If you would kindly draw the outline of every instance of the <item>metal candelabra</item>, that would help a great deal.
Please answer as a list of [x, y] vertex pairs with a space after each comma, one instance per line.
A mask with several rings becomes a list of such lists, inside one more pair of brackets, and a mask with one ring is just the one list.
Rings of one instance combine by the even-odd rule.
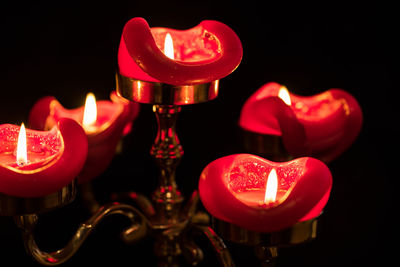
[[[226, 222], [212, 218], [213, 229], [210, 225], [210, 218], [208, 214], [196, 210], [199, 199], [197, 192], [193, 192], [191, 198], [184, 205], [184, 199], [176, 184], [175, 171], [184, 153], [175, 130], [177, 117], [183, 105], [202, 103], [216, 98], [218, 94], [219, 80], [203, 84], [179, 86], [137, 80], [116, 74], [117, 91], [123, 97], [129, 100], [153, 105], [153, 110], [157, 118], [158, 128], [157, 136], [152, 146], [150, 153], [160, 170], [159, 183], [150, 200], [145, 196], [136, 192], [128, 192], [122, 195], [113, 195], [114, 202], [101, 206], [94, 200], [87, 185], [81, 185], [85, 192], [85, 197], [93, 214], [86, 222], [80, 224], [76, 232], [65, 247], [53, 252], [43, 252], [37, 245], [35, 241], [34, 230], [40, 214], [63, 206], [73, 201], [77, 192], [76, 180], [59, 191], [47, 196], [38, 198], [25, 198], [8, 196], [0, 193], [0, 215], [7, 216], [14, 216], [15, 222], [21, 229], [25, 246], [28, 252], [40, 263], [44, 265], [58, 265], [63, 263], [73, 256], [87, 237], [105, 217], [114, 214], [119, 214], [128, 218], [132, 224], [120, 234], [125, 242], [136, 242], [148, 234], [155, 238], [155, 252], [158, 258], [159, 266], [178, 266], [178, 257], [183, 255], [190, 264], [195, 265], [203, 259], [203, 251], [194, 243], [192, 235], [199, 232], [205, 235], [212, 245], [221, 266], [234, 266], [233, 260], [224, 242], [217, 234], [226, 240], [244, 245], [254, 246], [257, 257], [263, 266], [270, 266], [274, 264], [278, 248], [284, 246], [293, 245], [315, 239], [317, 220], [315, 219], [299, 223], [288, 229], [272, 233], [255, 233]], [[133, 204], [123, 204], [117, 201], [128, 197]]]

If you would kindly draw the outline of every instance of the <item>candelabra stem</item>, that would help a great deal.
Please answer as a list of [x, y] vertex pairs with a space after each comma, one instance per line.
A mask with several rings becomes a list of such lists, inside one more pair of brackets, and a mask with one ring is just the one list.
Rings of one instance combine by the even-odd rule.
[[[150, 153], [154, 159], [160, 170], [159, 183], [157, 188], [152, 197], [155, 207], [155, 215], [152, 219], [153, 225], [161, 231], [156, 231], [156, 235], [155, 252], [159, 259], [159, 266], [178, 266], [177, 260], [178, 256], [182, 253], [179, 242], [179, 236], [182, 228], [178, 226], [180, 223], [180, 211], [183, 200], [181, 193], [177, 188], [175, 177], [175, 171], [183, 154], [183, 150], [176, 133], [176, 119], [182, 107], [174, 105], [154, 105], [153, 110], [156, 116], [158, 125], [158, 132]], [[177, 229], [175, 230], [167, 230], [169, 229]]]
[[53, 252], [44, 252], [37, 246], [34, 235], [34, 230], [38, 220], [38, 216], [34, 214], [15, 216], [16, 223], [22, 230], [23, 238], [26, 250], [31, 255], [42, 265], [53, 266], [62, 264], [74, 255], [88, 236], [103, 219], [113, 214], [119, 214], [123, 215], [131, 220], [132, 226], [125, 230], [122, 235], [123, 239], [130, 242], [134, 239], [138, 239], [142, 237], [146, 234], [146, 229], [149, 222], [138, 210], [128, 205], [116, 203], [113, 203], [102, 207], [88, 220], [84, 223], [80, 224], [77, 231], [65, 247]]
[[156, 114], [158, 126], [158, 133], [150, 152], [160, 170], [159, 184], [156, 190], [153, 194], [153, 200], [155, 204], [156, 216], [155, 221], [161, 224], [172, 223], [177, 222], [181, 205], [183, 198], [180, 191], [177, 189], [177, 185], [175, 179], [175, 171], [183, 154], [183, 150], [175, 131], [177, 116], [181, 109], [181, 106], [171, 105], [154, 105], [153, 110]]
[[[145, 104], [153, 104], [153, 111], [156, 117], [158, 126], [157, 135], [150, 152], [160, 170], [158, 186], [152, 195], [153, 206], [147, 200], [133, 192], [128, 193], [128, 197], [143, 209], [147, 210], [146, 214], [149, 218], [150, 224], [149, 233], [155, 237], [155, 253], [159, 258], [159, 266], [178, 266], [178, 256], [184, 255], [187, 261], [194, 265], [203, 260], [203, 253], [189, 236], [197, 226], [209, 223], [209, 216], [202, 212], [197, 212], [198, 194], [194, 192], [186, 205], [182, 208], [183, 197], [176, 185], [175, 172], [183, 153], [176, 131], [176, 121], [182, 105], [202, 103], [216, 98], [218, 94], [219, 81], [217, 80], [207, 83], [188, 85], [174, 85], [158, 82], [150, 82], [138, 80], [117, 73], [117, 90], [120, 95], [129, 100]], [[221, 240], [211, 229], [203, 228], [202, 232], [207, 236], [223, 266], [233, 266], [232, 258]]]

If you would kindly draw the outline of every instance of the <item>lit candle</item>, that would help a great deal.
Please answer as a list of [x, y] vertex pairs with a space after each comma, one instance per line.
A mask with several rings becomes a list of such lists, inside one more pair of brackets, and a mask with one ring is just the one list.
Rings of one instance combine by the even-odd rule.
[[39, 100], [33, 107], [30, 112], [29, 121], [31, 127], [35, 129], [48, 129], [52, 127], [62, 118], [70, 118], [81, 124], [86, 133], [89, 145], [89, 149], [86, 164], [78, 178], [78, 182], [82, 183], [91, 179], [101, 174], [110, 164], [115, 153], [116, 148], [122, 136], [127, 133], [131, 126], [133, 120], [137, 117], [139, 109], [139, 104], [128, 101], [120, 97], [113, 91], [110, 96], [111, 101], [102, 100], [96, 101], [93, 94], [87, 94], [86, 105], [75, 109], [66, 109], [53, 97], [45, 97]]
[[57, 191], [71, 182], [80, 172], [85, 162], [87, 154], [87, 139], [85, 134], [81, 127], [74, 121], [69, 119], [61, 119], [57, 125], [48, 131], [38, 131], [26, 129], [23, 124], [19, 127], [15, 125], [7, 124], [0, 125], [0, 192], [9, 195], [20, 197], [38, 197], [47, 195]]
[[259, 206], [262, 207], [273, 206], [277, 199], [279, 200], [284, 194], [286, 191], [280, 190], [278, 196], [278, 179], [277, 174], [275, 169], [273, 168], [270, 172], [267, 179], [266, 183], [265, 188], [260, 188], [249, 190], [242, 191], [238, 194], [236, 194], [237, 199], [249, 206], [255, 207]]
[[[151, 82], [160, 82], [175, 85], [188, 85], [209, 82], [220, 79], [226, 76], [236, 69], [240, 62], [242, 57], [242, 46], [240, 41], [236, 34], [230, 28], [224, 24], [216, 21], [203, 21], [196, 27], [186, 30], [178, 30], [158, 27], [150, 28], [146, 21], [142, 18], [132, 18], [124, 27], [121, 39], [118, 55], [119, 71], [121, 75], [139, 80]], [[164, 48], [168, 36], [170, 44], [174, 43], [173, 51], [166, 55]]]
[[166, 56], [171, 59], [174, 60], [175, 56], [174, 55], [174, 50], [173, 41], [171, 35], [168, 33], [167, 33], [165, 38], [164, 45], [164, 51], [163, 51]]
[[285, 87], [276, 83], [267, 83], [258, 90], [247, 100], [242, 108], [240, 117], [239, 124], [245, 130], [261, 134], [281, 137], [286, 150], [293, 156], [312, 156], [327, 162], [331, 161], [343, 152], [354, 142], [360, 131], [362, 123], [362, 113], [359, 105], [352, 95], [340, 89], [331, 89], [319, 94], [306, 97], [289, 93]]
[[95, 124], [98, 122], [97, 117], [97, 106], [96, 99], [93, 93], [88, 93], [85, 102], [83, 115], [82, 124], [83, 127], [87, 133], [93, 133], [97, 131], [99, 131], [99, 126]]
[[317, 159], [306, 157], [297, 159], [287, 162], [278, 163], [269, 161], [257, 156], [246, 154], [236, 154], [220, 158], [208, 164], [201, 174], [199, 184], [199, 192], [202, 202], [207, 210], [215, 217], [250, 230], [260, 232], [272, 232], [287, 228], [299, 222], [318, 217], [328, 200], [332, 183], [331, 173], [326, 165]]
[[18, 166], [22, 166], [27, 165], [28, 162], [27, 157], [26, 132], [24, 124], [22, 122], [18, 136], [17, 146], [16, 153], [16, 162]]

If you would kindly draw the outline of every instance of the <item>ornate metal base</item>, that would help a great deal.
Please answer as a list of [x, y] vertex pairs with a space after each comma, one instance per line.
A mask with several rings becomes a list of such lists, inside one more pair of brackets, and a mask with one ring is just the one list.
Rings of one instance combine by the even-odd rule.
[[[159, 259], [159, 266], [178, 266], [177, 261], [177, 257], [183, 255], [190, 264], [195, 265], [203, 260], [203, 252], [193, 241], [193, 235], [200, 233], [205, 235], [211, 243], [222, 266], [234, 266], [228, 250], [222, 240], [207, 226], [209, 223], [209, 216], [201, 212], [196, 212], [196, 207], [199, 200], [197, 192], [194, 192], [190, 200], [180, 214], [177, 221], [164, 224], [160, 223], [159, 218], [155, 212], [151, 203], [145, 196], [131, 192], [124, 196], [125, 200], [130, 200], [138, 204], [142, 211], [129, 204], [123, 204], [115, 201], [99, 208], [87, 221], [79, 225], [77, 230], [65, 247], [52, 252], [46, 252], [41, 250], [36, 244], [34, 232], [39, 216], [32, 213], [30, 209], [28, 214], [8, 211], [7, 216], [13, 216], [16, 223], [22, 232], [25, 247], [28, 253], [33, 256], [36, 261], [43, 265], [52, 266], [58, 265], [64, 263], [75, 254], [89, 235], [104, 218], [114, 214], [119, 214], [128, 218], [131, 222], [131, 226], [121, 232], [121, 236], [122, 240], [127, 243], [132, 243], [137, 242], [147, 235], [153, 236], [156, 240], [155, 247], [155, 251]], [[39, 214], [48, 210], [48, 206], [41, 210], [35, 209]], [[114, 198], [120, 198], [122, 197], [114, 194]], [[58, 207], [62, 207], [61, 203]]]
[[[179, 256], [183, 255], [188, 263], [195, 265], [202, 261], [203, 257], [203, 252], [193, 241], [193, 236], [200, 233], [206, 236], [212, 245], [222, 266], [234, 266], [228, 250], [223, 242], [209, 226], [209, 216], [205, 213], [196, 211], [199, 200], [197, 190], [192, 195], [190, 199], [180, 211], [178, 218], [175, 222], [165, 223], [160, 223], [159, 217], [150, 201], [143, 195], [132, 192], [120, 195], [113, 195], [113, 199], [124, 199], [124, 201], [131, 201], [137, 205], [144, 212], [144, 216], [148, 218], [146, 228], [146, 233], [155, 238], [156, 242], [154, 251], [159, 258], [159, 262], [158, 266], [177, 266], [177, 260]], [[132, 239], [125, 237], [125, 242], [136, 242], [137, 238]]]

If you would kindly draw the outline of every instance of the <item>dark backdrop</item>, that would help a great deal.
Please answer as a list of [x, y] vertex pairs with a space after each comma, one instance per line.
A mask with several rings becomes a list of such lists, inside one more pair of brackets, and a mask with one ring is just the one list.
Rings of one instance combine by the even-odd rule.
[[[357, 266], [391, 260], [393, 251], [395, 202], [397, 172], [392, 167], [396, 162], [399, 128], [395, 124], [398, 120], [394, 79], [394, 70], [390, 67], [398, 47], [394, 42], [398, 34], [397, 21], [391, 7], [360, 6], [355, 9], [334, 6], [302, 8], [274, 7], [268, 3], [245, 1], [241, 3], [204, 2], [180, 4], [157, 3], [149, 1], [121, 1], [85, 3], [66, 2], [62, 3], [16, 3], [3, 5], [0, 18], [0, 84], [1, 88], [0, 123], [20, 123], [27, 120], [29, 110], [37, 99], [45, 95], [54, 95], [65, 107], [72, 108], [83, 104], [87, 91], [93, 91], [99, 99], [106, 99], [115, 86], [114, 76], [117, 66], [117, 51], [122, 28], [129, 19], [136, 16], [144, 17], [150, 25], [182, 29], [193, 27], [205, 19], [214, 19], [226, 23], [238, 34], [243, 44], [244, 54], [242, 63], [233, 74], [221, 80], [219, 98], [207, 103], [184, 107], [178, 121], [178, 132], [185, 154], [177, 174], [177, 183], [186, 198], [196, 189], [199, 175], [206, 164], [219, 157], [233, 153], [243, 152], [237, 126], [237, 121], [242, 104], [253, 92], [266, 82], [274, 81], [285, 84], [293, 93], [310, 95], [332, 88], [344, 88], [358, 99], [364, 114], [364, 124], [359, 138], [345, 153], [329, 165], [333, 175], [333, 187], [331, 197], [320, 220], [318, 237], [314, 242], [283, 250], [277, 266]], [[154, 116], [149, 105], [142, 105], [141, 113], [135, 123], [133, 133], [124, 140], [124, 149], [105, 173], [93, 182], [99, 202], [107, 203], [111, 193], [133, 190], [150, 194], [156, 186], [157, 171], [148, 153], [156, 131]], [[88, 239], [80, 250], [65, 266], [112, 264], [116, 266], [155, 266], [156, 262], [152, 252], [152, 239], [148, 238], [137, 245], [126, 246], [118, 238], [119, 231], [129, 224], [124, 218], [116, 216], [105, 221]], [[64, 245], [79, 223], [89, 216], [79, 197], [71, 205], [42, 216], [37, 230], [38, 244], [44, 249], [53, 250]], [[1, 217], [0, 222], [0, 266], [38, 266], [25, 252], [19, 232], [11, 218]], [[238, 266], [254, 265], [253, 256], [247, 249], [229, 244]], [[205, 247], [206, 259], [202, 266], [218, 266], [210, 248]]]

